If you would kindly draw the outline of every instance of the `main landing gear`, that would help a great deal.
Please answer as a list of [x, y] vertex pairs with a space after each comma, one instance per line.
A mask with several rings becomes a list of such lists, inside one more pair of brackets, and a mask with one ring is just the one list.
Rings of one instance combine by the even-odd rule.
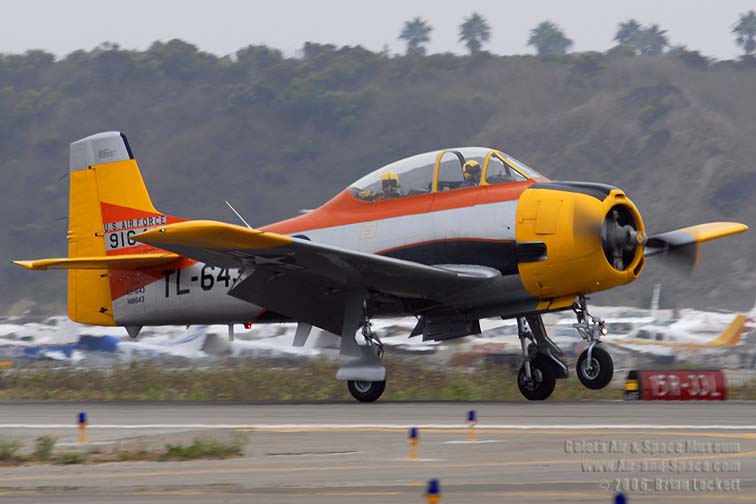
[[[355, 399], [361, 402], [373, 402], [380, 398], [385, 389], [385, 379], [380, 381], [356, 380], [347, 380], [348, 390]], [[377, 358], [381, 361], [384, 353], [383, 346], [378, 337], [373, 331], [369, 319], [365, 315], [362, 324], [362, 335], [369, 350], [374, 353]]]
[[[519, 390], [527, 400], [546, 400], [554, 390], [557, 379], [568, 378], [568, 369], [563, 360], [564, 355], [560, 348], [548, 337], [540, 314], [517, 317], [518, 333], [520, 338], [524, 361], [519, 371], [517, 381]], [[610, 383], [613, 375], [613, 362], [610, 354], [599, 345], [601, 336], [607, 334], [604, 322], [599, 318], [591, 316], [587, 310], [587, 299], [583, 296], [579, 296], [578, 301], [572, 306], [577, 318], [577, 323], [573, 325], [581, 336], [588, 344], [588, 348], [579, 356], [576, 367], [578, 378], [582, 385], [590, 389], [601, 389]]]
[[519, 371], [517, 381], [520, 392], [529, 400], [544, 400], [550, 396], [555, 387], [557, 379], [566, 378], [569, 374], [566, 364], [562, 361], [563, 353], [559, 347], [548, 337], [540, 314], [517, 317], [518, 329], [524, 360], [523, 364]]
[[[372, 330], [371, 324], [369, 319], [365, 293], [357, 292], [348, 298], [341, 336], [341, 343], [340, 354], [346, 358], [345, 362], [339, 369], [336, 376], [339, 380], [347, 381], [348, 390], [355, 399], [361, 402], [373, 402], [380, 398], [385, 388], [386, 371], [382, 361], [384, 350], [379, 338]], [[360, 328], [364, 344], [358, 343], [356, 339], [356, 333]]]

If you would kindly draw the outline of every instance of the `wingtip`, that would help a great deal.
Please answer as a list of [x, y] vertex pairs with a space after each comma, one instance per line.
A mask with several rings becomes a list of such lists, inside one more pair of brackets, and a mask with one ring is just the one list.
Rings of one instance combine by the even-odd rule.
[[35, 261], [25, 260], [13, 260], [12, 263], [27, 269], [32, 270], [34, 270], [47, 269], [38, 267], [35, 263]]

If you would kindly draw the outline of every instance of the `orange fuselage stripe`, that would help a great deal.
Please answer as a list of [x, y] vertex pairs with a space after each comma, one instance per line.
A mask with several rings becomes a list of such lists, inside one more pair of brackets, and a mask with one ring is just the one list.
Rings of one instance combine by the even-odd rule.
[[482, 204], [516, 200], [531, 184], [547, 179], [539, 179], [507, 184], [484, 186], [411, 196], [382, 201], [368, 202], [357, 199], [347, 190], [343, 191], [321, 207], [306, 214], [259, 228], [264, 231], [270, 231], [282, 234], [292, 234], [315, 229], [320, 229], [364, 222], [466, 207]]

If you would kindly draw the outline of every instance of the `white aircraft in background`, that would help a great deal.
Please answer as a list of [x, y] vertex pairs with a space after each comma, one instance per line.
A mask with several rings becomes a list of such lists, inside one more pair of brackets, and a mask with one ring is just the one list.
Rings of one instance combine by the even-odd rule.
[[[699, 354], [716, 349], [724, 350], [733, 348], [741, 343], [743, 335], [752, 331], [753, 315], [753, 310], [746, 314], [731, 315], [706, 313], [704, 317], [696, 319], [683, 318], [678, 320], [654, 323], [641, 326], [628, 334], [615, 336], [607, 335], [604, 340], [609, 344], [636, 351], [661, 356], [667, 356]], [[725, 326], [723, 320], [729, 321]], [[713, 318], [709, 317], [714, 315], [718, 316]]]

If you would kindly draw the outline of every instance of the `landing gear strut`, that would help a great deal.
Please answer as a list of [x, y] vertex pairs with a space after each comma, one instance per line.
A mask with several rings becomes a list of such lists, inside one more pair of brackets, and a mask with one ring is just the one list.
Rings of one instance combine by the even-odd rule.
[[614, 368], [613, 361], [610, 354], [600, 346], [600, 338], [608, 332], [602, 320], [587, 313], [587, 299], [583, 296], [579, 296], [578, 301], [572, 306], [577, 318], [577, 323], [572, 325], [588, 345], [587, 349], [580, 354], [576, 366], [576, 371], [579, 381], [587, 388], [597, 390], [606, 387], [612, 380]]
[[525, 398], [529, 400], [546, 400], [554, 390], [557, 378], [566, 378], [568, 374], [567, 365], [559, 358], [564, 355], [560, 348], [548, 337], [540, 315], [531, 315], [517, 318], [519, 336], [521, 343], [524, 361], [518, 373], [518, 387]]
[[[377, 335], [372, 331], [372, 327], [367, 312], [366, 303], [363, 302], [363, 306], [361, 326], [361, 334], [366, 343], [365, 348], [361, 348], [362, 354], [370, 356], [363, 361], [368, 364], [375, 361], [379, 363], [382, 359], [384, 352], [383, 346]], [[380, 398], [385, 389], [385, 379], [379, 381], [375, 381], [359, 379], [347, 379], [348, 390], [355, 399], [361, 402], [373, 402]]]

